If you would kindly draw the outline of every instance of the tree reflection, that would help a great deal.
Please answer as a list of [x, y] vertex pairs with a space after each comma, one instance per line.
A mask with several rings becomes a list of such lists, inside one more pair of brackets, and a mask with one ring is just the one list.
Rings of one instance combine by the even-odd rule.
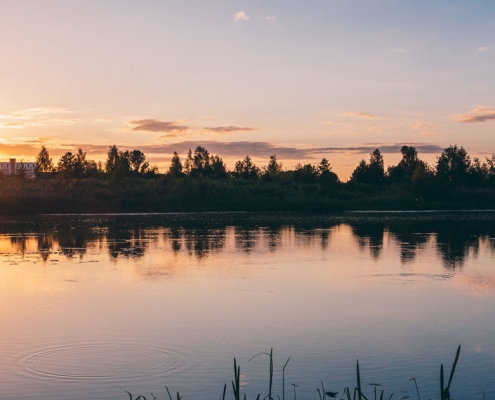
[[325, 219], [310, 218], [277, 223], [264, 220], [256, 220], [256, 215], [247, 221], [240, 220], [238, 216], [228, 215], [223, 219], [219, 216], [202, 215], [198, 216], [175, 216], [155, 221], [148, 217], [108, 217], [91, 220], [81, 218], [57, 217], [41, 226], [35, 225], [27, 230], [25, 222], [18, 225], [0, 225], [0, 232], [8, 235], [12, 252], [24, 255], [28, 251], [37, 251], [43, 261], [48, 261], [51, 253], [58, 252], [68, 258], [87, 257], [88, 247], [97, 247], [107, 252], [112, 260], [145, 256], [152, 246], [157, 246], [173, 253], [183, 252], [199, 259], [228, 250], [231, 244], [236, 250], [248, 254], [255, 252], [275, 252], [278, 248], [318, 246], [324, 251], [333, 251], [329, 245], [333, 228], [340, 225], [349, 226], [357, 245], [362, 249], [368, 250], [371, 258], [378, 259], [382, 256], [385, 239], [389, 238], [398, 247], [401, 264], [414, 262], [420, 252], [432, 245], [445, 268], [452, 270], [461, 269], [469, 256], [477, 257], [482, 242], [495, 252], [495, 225], [491, 218], [481, 219], [436, 217], [422, 218], [389, 217]]
[[383, 224], [375, 223], [357, 223], [351, 225], [353, 234], [354, 234], [359, 246], [364, 249], [364, 248], [369, 247], [370, 254], [374, 259], [379, 258], [383, 248], [383, 240], [384, 236], [385, 228]]

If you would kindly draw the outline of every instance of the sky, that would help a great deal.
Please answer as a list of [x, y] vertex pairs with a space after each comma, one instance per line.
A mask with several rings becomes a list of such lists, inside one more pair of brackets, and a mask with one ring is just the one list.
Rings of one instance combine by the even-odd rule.
[[164, 173], [175, 150], [184, 159], [188, 149], [201, 145], [224, 159], [229, 167], [249, 154], [259, 166], [266, 165], [272, 153], [289, 169], [300, 163], [317, 163], [325, 156], [341, 179], [346, 181], [360, 160], [379, 147], [388, 166], [400, 161], [399, 149], [404, 144], [416, 146], [420, 157], [433, 165], [443, 149], [452, 144], [462, 145], [472, 157], [489, 158], [495, 151], [495, 0], [466, 1], [450, 0], [243, 0], [84, 0], [0, 0], [0, 161], [13, 157], [31, 162], [44, 144], [56, 162], [63, 153], [83, 148], [91, 159], [104, 161], [109, 146], [115, 144], [121, 149], [139, 149]]

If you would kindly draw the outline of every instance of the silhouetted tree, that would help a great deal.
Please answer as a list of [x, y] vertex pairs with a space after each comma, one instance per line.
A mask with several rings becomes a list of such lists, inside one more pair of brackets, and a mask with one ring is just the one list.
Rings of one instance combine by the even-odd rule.
[[241, 177], [244, 179], [258, 179], [260, 174], [260, 169], [255, 165], [250, 157], [246, 156], [242, 161], [237, 161], [235, 165], [234, 172], [235, 177]]
[[228, 175], [227, 170], [225, 164], [221, 158], [217, 155], [210, 157], [210, 169], [211, 171], [209, 175], [214, 178], [218, 179], [222, 179], [227, 177]]
[[411, 178], [412, 188], [414, 192], [423, 192], [434, 185], [434, 181], [435, 175], [434, 170], [425, 162], [419, 159], [416, 164], [415, 169]]
[[57, 172], [61, 174], [62, 176], [67, 177], [73, 177], [76, 166], [76, 157], [73, 153], [69, 151], [64, 154], [60, 159], [57, 165]]
[[43, 145], [41, 149], [36, 158], [36, 163], [35, 172], [37, 177], [41, 176], [41, 174], [46, 173], [50, 173], [54, 171], [55, 169], [52, 159], [49, 155], [49, 154], [45, 146]]
[[19, 163], [19, 167], [15, 169], [15, 175], [14, 175], [16, 179], [22, 180], [26, 179], [26, 169], [23, 160], [21, 159]]
[[418, 154], [416, 148], [412, 146], [407, 146], [405, 145], [401, 147], [402, 159], [399, 163], [399, 166], [403, 167], [406, 172], [408, 176], [412, 176], [415, 168], [418, 161]]
[[268, 164], [266, 168], [265, 166], [263, 173], [263, 176], [273, 178], [273, 177], [277, 177], [282, 171], [283, 164], [281, 162], [277, 162], [276, 155], [272, 155]]
[[319, 182], [320, 181], [323, 183], [337, 183], [338, 181], [338, 175], [333, 172], [330, 164], [326, 158], [322, 158], [321, 162], [320, 163], [317, 168]]
[[86, 159], [86, 153], [81, 150], [83, 149], [79, 148], [77, 153], [76, 153], [74, 161], [74, 165], [73, 176], [77, 178], [81, 178], [85, 175], [87, 171], [89, 166], [89, 162]]
[[117, 167], [119, 158], [119, 151], [116, 145], [112, 145], [109, 149], [107, 155], [107, 159], [105, 165], [105, 169], [107, 173], [111, 173], [115, 171]]
[[186, 172], [190, 175], [194, 177], [201, 175], [207, 175], [210, 171], [210, 157], [209, 153], [205, 148], [201, 146], [197, 146], [193, 154], [190, 148], [186, 160]]
[[441, 183], [456, 185], [462, 185], [467, 184], [469, 172], [471, 165], [471, 160], [465, 149], [456, 145], [452, 146], [452, 145], [443, 150], [443, 151], [437, 162], [437, 176]]
[[486, 180], [489, 186], [494, 187], [495, 187], [495, 154], [492, 154], [491, 158], [486, 157]]
[[383, 182], [385, 174], [384, 169], [384, 161], [379, 149], [375, 149], [370, 155], [370, 160], [368, 164], [363, 158], [356, 168], [353, 172], [351, 176], [351, 181], [358, 183], [379, 184]]
[[146, 157], [142, 151], [136, 149], [131, 152], [130, 153], [130, 164], [133, 171], [133, 172], [138, 173], [144, 173], [145, 171], [149, 166], [149, 164], [145, 161]]
[[313, 166], [314, 165], [309, 164], [301, 165], [302, 164], [297, 164], [294, 173], [294, 180], [299, 182], [308, 183], [315, 183], [318, 177], [318, 169]]
[[216, 178], [224, 178], [228, 176], [226, 167], [222, 159], [218, 155], [212, 156], [207, 149], [201, 146], [197, 146], [194, 153], [189, 149], [185, 165], [185, 170], [187, 174], [195, 178], [201, 176]]
[[418, 162], [418, 154], [416, 148], [412, 146], [402, 146], [400, 150], [402, 154], [402, 159], [397, 166], [390, 166], [387, 171], [388, 179], [391, 182], [397, 183], [406, 182], [410, 183], [415, 170], [416, 166]]
[[183, 171], [182, 173], [183, 167], [180, 158], [177, 152], [174, 152], [174, 156], [172, 157], [171, 164], [169, 168], [169, 173], [172, 177], [177, 178], [183, 176]]

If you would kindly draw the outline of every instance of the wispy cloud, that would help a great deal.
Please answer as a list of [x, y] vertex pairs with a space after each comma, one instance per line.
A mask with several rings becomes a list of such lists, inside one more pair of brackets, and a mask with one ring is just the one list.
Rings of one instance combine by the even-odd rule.
[[377, 143], [372, 143], [368, 144], [364, 144], [360, 146], [340, 147], [333, 147], [313, 148], [308, 150], [312, 153], [357, 153], [364, 154], [369, 153], [378, 148], [380, 152], [389, 154], [394, 153], [399, 153], [402, 146], [404, 145], [413, 146], [417, 149], [419, 153], [438, 153], [442, 151], [442, 147], [434, 144], [400, 143], [387, 144]]
[[[154, 144], [137, 146], [146, 154], [162, 158], [171, 156], [175, 150], [180, 154], [185, 154], [188, 150], [200, 145], [208, 149], [210, 153], [219, 155], [224, 158], [242, 158], [248, 155], [258, 158], [267, 158], [275, 154], [281, 159], [303, 161], [301, 160], [319, 158], [327, 154], [338, 153], [369, 154], [378, 147], [383, 154], [399, 153], [403, 145], [415, 146], [420, 154], [440, 154], [443, 148], [436, 144], [418, 143], [366, 143], [358, 146], [340, 147], [301, 147], [280, 145], [268, 142], [241, 141], [235, 142], [213, 141], [183, 141], [174, 143]], [[81, 148], [89, 154], [96, 155], [105, 155], [108, 150], [108, 144], [65, 143], [59, 145], [51, 144], [49, 149], [51, 156], [59, 156], [74, 149]], [[35, 139], [29, 142], [9, 143], [0, 143], [0, 153], [7, 154], [34, 156], [39, 152], [42, 142]], [[137, 147], [118, 146], [120, 150], [131, 150]]]
[[[140, 150], [146, 153], [157, 154], [172, 154], [176, 150], [179, 154], [186, 153], [189, 149], [193, 149], [199, 145], [205, 147], [212, 153], [218, 154], [223, 157], [242, 157], [248, 155], [256, 157], [268, 157], [274, 154], [283, 158], [290, 159], [300, 159], [320, 157], [322, 154], [339, 153], [344, 153], [367, 154], [378, 148], [383, 154], [400, 153], [400, 148], [404, 145], [415, 146], [419, 153], [439, 153], [444, 149], [440, 146], [435, 144], [421, 143], [366, 143], [358, 146], [340, 147], [306, 147], [284, 146], [268, 142], [240, 141], [235, 142], [213, 141], [182, 141], [177, 143], [156, 144], [139, 146]], [[92, 153], [104, 153], [108, 150], [108, 146], [100, 145], [76, 145]]]
[[329, 120], [327, 121], [323, 121], [324, 124], [329, 125], [347, 125], [347, 123], [346, 122], [336, 121]]
[[491, 108], [483, 106], [481, 106], [474, 109], [467, 113], [454, 115], [458, 122], [465, 123], [471, 123], [484, 122], [492, 120], [495, 120], [495, 108]]
[[277, 19], [277, 16], [275, 15], [271, 15], [273, 16], [264, 16], [264, 19], [268, 21], [273, 21]]
[[387, 119], [387, 117], [380, 116], [376, 115], [366, 112], [348, 112], [343, 114], [343, 115], [353, 117], [368, 119], [370, 120]]
[[230, 126], [219, 126], [217, 127], [207, 127], [204, 129], [208, 132], [219, 133], [243, 132], [260, 130], [256, 127], [250, 127]]
[[244, 11], [240, 11], [234, 14], [234, 21], [238, 22], [239, 21], [246, 21], [250, 19], [250, 18]]
[[38, 108], [32, 108], [14, 111], [8, 113], [0, 114], [0, 120], [4, 120], [6, 122], [0, 122], [0, 128], [21, 129], [28, 127], [33, 127], [57, 125], [72, 125], [81, 121], [77, 118], [68, 118], [56, 115], [62, 115], [72, 112], [64, 108], [52, 108], [40, 107]]
[[127, 123], [132, 126], [131, 131], [142, 131], [158, 133], [174, 133], [187, 131], [189, 128], [189, 126], [181, 125], [176, 121], [163, 121], [156, 119], [144, 119], [140, 120], [136, 120], [130, 121]]
[[478, 47], [477, 50], [478, 53], [483, 53], [488, 51], [488, 48], [486, 47]]
[[390, 50], [396, 53], [407, 53], [407, 50], [403, 48], [393, 48]]
[[40, 107], [35, 107], [37, 108], [32, 108], [19, 110], [10, 112], [5, 114], [0, 114], [0, 119], [32, 119], [39, 116], [48, 115], [68, 113], [71, 113], [72, 111], [62, 108]]

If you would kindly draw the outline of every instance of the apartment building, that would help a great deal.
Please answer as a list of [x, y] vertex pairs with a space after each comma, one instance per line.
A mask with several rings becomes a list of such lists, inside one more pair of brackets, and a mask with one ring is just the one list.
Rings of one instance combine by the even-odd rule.
[[5, 176], [9, 176], [14, 175], [20, 170], [24, 169], [26, 178], [35, 179], [35, 173], [36, 163], [32, 162], [16, 162], [16, 158], [12, 158], [7, 162], [0, 162], [0, 173]]

